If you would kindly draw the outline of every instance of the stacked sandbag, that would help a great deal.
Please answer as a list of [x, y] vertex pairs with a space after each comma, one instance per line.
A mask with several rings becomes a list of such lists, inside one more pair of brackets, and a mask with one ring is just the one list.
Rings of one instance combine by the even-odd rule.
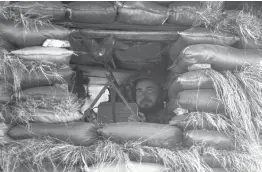
[[37, 87], [25, 89], [21, 92], [15, 104], [11, 105], [9, 111], [7, 110], [5, 115], [9, 122], [16, 123], [14, 122], [28, 124], [31, 122], [50, 123], [64, 123], [74, 121], [81, 119], [82, 115], [80, 112], [80, 110], [82, 103], [77, 97], [78, 96], [69, 92], [66, 84], [60, 85]]
[[159, 147], [173, 149], [171, 148], [176, 148], [180, 146], [182, 142], [182, 135], [181, 130], [176, 127], [169, 126], [164, 124], [139, 123], [134, 122], [132, 123], [124, 122], [120, 122], [118, 123], [106, 124], [102, 128], [98, 130], [98, 133], [101, 133], [102, 137], [119, 143], [123, 143], [127, 141], [138, 141], [142, 143], [142, 145], [145, 145], [153, 147]]
[[16, 23], [16, 21], [11, 20], [1, 19], [0, 22], [0, 35], [3, 39], [7, 40], [14, 45], [20, 48], [28, 47], [33, 46], [41, 46], [47, 38], [48, 39], [53, 39], [68, 40], [71, 32], [72, 31], [64, 27], [48, 23], [29, 23], [26, 25], [21, 22]]
[[16, 91], [20, 89], [30, 88], [38, 86], [44, 86], [53, 85], [56, 83], [69, 83], [74, 75], [74, 71], [69, 67], [69, 62], [73, 53], [73, 51], [62, 48], [51, 47], [33, 46], [11, 51], [6, 58], [13, 60], [15, 63], [12, 65], [8, 63], [6, 64], [8, 73], [11, 73], [11, 77], [10, 74], [4, 78], [8, 80], [13, 80], [16, 87]]
[[144, 1], [135, 1], [131, 2], [132, 1], [128, 2], [117, 3], [118, 7], [118, 12], [117, 21], [118, 21], [122, 23], [138, 25], [161, 25], [165, 23], [169, 16], [169, 10], [165, 7], [158, 4], [154, 2]]
[[[201, 149], [200, 158], [205, 163], [212, 168], [221, 168], [239, 171], [244, 170], [239, 167], [236, 162], [246, 163], [242, 158], [247, 156], [252, 157], [253, 153], [260, 157], [260, 150], [257, 136], [259, 128], [257, 125], [261, 119], [257, 115], [260, 111], [258, 105], [259, 98], [261, 90], [260, 86], [261, 82], [260, 69], [261, 71], [261, 51], [258, 49], [238, 49], [233, 47], [236, 42], [241, 40], [233, 35], [223, 33], [217, 37], [215, 32], [212, 39], [212, 32], [210, 29], [210, 39], [205, 38], [201, 38], [200, 34], [188, 34], [180, 35], [181, 44], [175, 43], [173, 45], [179, 52], [173, 51], [173, 56], [169, 56], [173, 60], [173, 64], [169, 67], [170, 73], [168, 88], [168, 95], [169, 101], [167, 105], [167, 109], [168, 113], [172, 113], [176, 116], [170, 121], [170, 125], [180, 128], [183, 132], [183, 145], [185, 149], [190, 149], [197, 146]], [[229, 156], [233, 159], [223, 159], [223, 157], [218, 157], [217, 153], [223, 153], [224, 156]], [[257, 147], [256, 150], [251, 150], [251, 147]], [[204, 151], [208, 149], [213, 149], [209, 152]], [[246, 122], [250, 123], [245, 126]], [[196, 31], [196, 29], [191, 30]]]
[[95, 24], [106, 24], [114, 22], [117, 13], [117, 9], [116, 8], [112, 3], [108, 2], [104, 2], [100, 1], [96, 2], [88, 1], [90, 2], [81, 1], [83, 2], [73, 2], [68, 4], [69, 12], [70, 12], [69, 17], [71, 21], [76, 22], [88, 23]]
[[190, 45], [203, 44], [210, 44], [226, 46], [231, 46], [235, 44], [236, 42], [240, 40], [239, 38], [232, 34], [227, 32], [219, 31], [214, 31], [210, 29], [206, 28], [196, 27], [194, 27], [181, 32], [178, 32], [179, 36], [178, 40], [174, 42], [171, 46], [169, 50], [169, 55], [171, 60], [174, 61], [179, 58], [179, 54], [182, 53], [182, 49], [183, 50]]
[[1, 74], [0, 81], [1, 99], [0, 97], [1, 108], [3, 107], [1, 106], [7, 103], [11, 100], [11, 96], [13, 95], [13, 84], [12, 80], [6, 79], [11, 76], [13, 76], [12, 75], [11, 71], [7, 70], [5, 67], [5, 59], [6, 53], [7, 55], [9, 51], [15, 49], [15, 46], [14, 46], [9, 42], [4, 39], [0, 38], [0, 55], [1, 63], [0, 68]]
[[260, 49], [261, 47], [261, 38], [262, 40], [260, 33], [257, 29], [258, 27], [259, 29], [261, 24], [260, 5], [257, 4], [252, 2], [246, 2], [244, 3], [240, 3], [231, 7], [227, 8], [224, 12], [225, 17], [219, 22], [213, 27], [215, 27], [220, 30], [224, 30], [228, 31], [237, 35], [240, 39], [241, 40], [237, 41], [235, 45], [232, 45], [236, 48], [241, 49]]
[[11, 17], [13, 15], [24, 15], [24, 17], [35, 18], [33, 19], [57, 20], [61, 20], [65, 18], [66, 10], [67, 12], [65, 5], [58, 1], [40, 1], [24, 2], [20, 1], [22, 2], [16, 2], [11, 4], [4, 8], [5, 11], [10, 15], [6, 14], [8, 18], [9, 17]]
[[168, 7], [170, 11], [170, 14], [167, 23], [189, 26], [193, 26], [196, 24], [200, 24], [196, 22], [200, 22], [202, 21], [204, 17], [211, 22], [209, 24], [217, 20], [218, 19], [213, 16], [214, 18], [211, 17], [214, 12], [218, 13], [222, 11], [224, 6], [223, 2], [213, 2], [190, 1], [184, 2], [180, 1], [176, 1], [169, 4]]

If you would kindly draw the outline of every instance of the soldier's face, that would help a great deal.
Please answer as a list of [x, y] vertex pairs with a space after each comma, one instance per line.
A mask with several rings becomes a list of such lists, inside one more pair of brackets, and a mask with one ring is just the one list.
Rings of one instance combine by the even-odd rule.
[[151, 108], [155, 106], [157, 102], [159, 95], [159, 87], [155, 82], [148, 79], [144, 79], [146, 80], [140, 80], [136, 85], [136, 102], [141, 109], [145, 109], [146, 110]]

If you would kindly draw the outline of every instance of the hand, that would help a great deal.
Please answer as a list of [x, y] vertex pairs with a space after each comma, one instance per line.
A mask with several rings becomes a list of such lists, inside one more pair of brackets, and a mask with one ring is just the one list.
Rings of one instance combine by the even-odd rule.
[[130, 115], [128, 118], [128, 122], [146, 122], [146, 119], [144, 114], [140, 112], [139, 111], [138, 115], [134, 116], [135, 115]]

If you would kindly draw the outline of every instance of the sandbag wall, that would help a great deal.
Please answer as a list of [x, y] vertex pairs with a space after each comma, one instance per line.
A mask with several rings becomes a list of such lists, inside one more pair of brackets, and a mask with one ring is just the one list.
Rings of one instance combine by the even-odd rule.
[[[70, 46], [68, 41], [71, 30], [64, 27], [51, 24], [50, 21], [64, 19], [66, 8], [61, 2], [18, 2], [16, 3], [6, 3], [1, 9], [2, 16], [0, 21], [1, 33], [0, 39], [1, 63], [1, 84], [2, 88], [1, 103], [1, 108], [3, 120], [10, 127], [17, 124], [29, 124], [29, 122], [37, 122], [55, 123], [66, 122], [80, 119], [82, 115], [79, 112], [81, 107], [77, 95], [71, 94], [68, 88], [75, 78], [75, 73], [69, 65], [73, 51], [69, 50]], [[24, 19], [12, 20], [17, 16], [24, 16]]]
[[[180, 36], [178, 40], [172, 44], [169, 53], [172, 63], [169, 68], [170, 72], [168, 86], [168, 95], [169, 101], [167, 107], [167, 111], [176, 116], [170, 121], [170, 125], [178, 127], [183, 131], [183, 146], [188, 148], [198, 146], [202, 147], [200, 158], [212, 168], [220, 167], [238, 171], [253, 171], [250, 169], [237, 169], [237, 163], [232, 162], [232, 159], [224, 159], [220, 156], [216, 156], [213, 151], [217, 152], [223, 150], [225, 156], [230, 155], [243, 156], [255, 154], [260, 155], [259, 137], [260, 128], [256, 121], [262, 120], [257, 116], [261, 112], [253, 110], [257, 105], [258, 99], [253, 94], [251, 97], [251, 89], [256, 94], [261, 95], [261, 88], [255, 85], [261, 82], [261, 50], [254, 46], [246, 46], [248, 43], [243, 46], [243, 38], [231, 33], [208, 29], [200, 28], [192, 28], [179, 33]], [[254, 152], [249, 150], [257, 145], [258, 149]], [[248, 121], [251, 125], [247, 127], [242, 124]], [[244, 136], [238, 132], [242, 130], [247, 134]], [[212, 149], [212, 151], [207, 151], [208, 149]], [[235, 108], [236, 107], [241, 107], [241, 109]], [[249, 80], [254, 82], [246, 82]], [[253, 45], [258, 45], [253, 42]]]
[[[157, 170], [200, 172], [207, 171], [221, 172], [226, 171], [256, 172], [262, 170], [260, 160], [255, 148], [253, 153], [242, 144], [245, 140], [250, 141], [254, 133], [250, 130], [251, 136], [244, 139], [235, 139], [232, 135], [236, 134], [241, 138], [241, 133], [235, 133], [234, 127], [227, 124], [235, 124], [245, 133], [251, 124], [241, 126], [238, 122], [249, 121], [251, 118], [244, 118], [244, 111], [238, 110], [235, 114], [241, 111], [241, 119], [234, 118], [228, 109], [232, 104], [239, 105], [234, 102], [230, 104], [225, 104], [218, 95], [213, 83], [219, 84], [220, 80], [210, 77], [212, 73], [206, 72], [212, 69], [215, 74], [241, 69], [245, 63], [256, 65], [261, 55], [255, 49], [245, 50], [239, 48], [254, 47], [251, 42], [248, 46], [243, 44], [244, 38], [238, 35], [220, 31], [216, 32], [203, 28], [192, 28], [179, 33], [179, 39], [171, 45], [169, 53], [170, 59], [173, 63], [170, 67], [169, 98], [168, 108], [169, 112], [179, 114], [170, 121], [170, 125], [138, 123], [124, 123], [110, 124], [99, 127], [89, 123], [72, 122], [68, 124], [70, 140], [63, 142], [50, 138], [20, 138], [10, 129], [9, 136], [19, 138], [16, 142], [11, 142], [2, 149], [0, 162], [4, 171], [25, 170], [32, 169], [36, 171], [43, 168], [52, 171], [63, 171], [66, 167], [70, 171], [94, 171], [105, 170], [105, 165], [108, 161], [107, 169], [125, 171], [127, 167], [142, 171]], [[150, 2], [126, 2], [114, 4], [110, 2], [74, 2], [65, 5], [59, 2], [38, 2], [37, 4], [29, 2], [11, 3], [8, 8], [15, 17], [17, 13], [36, 20], [35, 24], [14, 23], [12, 16], [6, 21], [1, 15], [0, 29], [4, 50], [1, 56], [4, 60], [2, 71], [4, 85], [15, 82], [17, 87], [9, 89], [4, 89], [4, 103], [8, 103], [3, 112], [3, 117], [9, 124], [18, 123], [27, 124], [50, 123], [50, 129], [62, 122], [74, 121], [82, 117], [78, 112], [80, 105], [68, 91], [67, 84], [73, 72], [68, 66], [69, 60], [73, 52], [65, 48], [42, 46], [47, 39], [68, 40], [73, 31], [63, 27], [49, 24], [50, 21], [61, 20], [67, 17], [70, 21], [94, 24], [108, 24], [116, 22], [132, 25], [162, 25], [166, 23], [190, 26], [201, 18], [202, 2], [173, 2], [169, 4], [165, 4]], [[136, 40], [131, 42], [116, 42], [105, 32], [103, 41], [100, 45], [96, 40], [88, 39], [82, 43], [81, 51], [88, 51], [94, 59], [100, 55], [96, 50], [104, 46], [109, 47], [111, 52], [113, 44], [118, 44], [118, 48], [114, 50], [113, 54], [117, 67], [122, 68], [139, 70], [146, 67], [155, 68], [154, 63], [158, 64], [161, 60], [162, 44], [157, 42], [140, 42]], [[84, 132], [76, 131], [74, 125], [85, 127]], [[128, 160], [155, 164], [144, 164], [130, 163]], [[85, 65], [96, 64], [91, 60], [86, 60]], [[50, 162], [50, 166], [43, 164], [46, 160]], [[11, 116], [20, 116], [14, 120]], [[89, 31], [82, 31], [82, 36]], [[251, 91], [249, 97], [255, 96]], [[18, 65], [14, 68], [10, 63]], [[11, 75], [5, 75], [6, 70]], [[74, 58], [75, 63], [80, 62]], [[63, 166], [54, 167], [58, 164]]]

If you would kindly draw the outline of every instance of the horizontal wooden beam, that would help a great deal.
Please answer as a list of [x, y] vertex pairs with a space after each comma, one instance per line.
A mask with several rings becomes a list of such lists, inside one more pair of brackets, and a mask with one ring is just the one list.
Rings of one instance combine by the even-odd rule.
[[109, 35], [113, 35], [116, 39], [120, 40], [135, 41], [147, 41], [152, 42], [150, 41], [157, 42], [169, 42], [177, 40], [179, 35], [177, 31], [125, 31], [105, 30], [96, 30], [86, 29], [82, 29], [80, 30], [75, 30], [72, 34], [72, 36], [76, 37], [80, 37], [95, 38], [93, 39], [100, 38], [104, 38]]
[[56, 21], [58, 22], [53, 22], [54, 24], [59, 25], [60, 25], [74, 29], [90, 29], [114, 30], [136, 31], [181, 31], [185, 30], [189, 28], [188, 26], [184, 26], [171, 24], [166, 23], [162, 25], [156, 25], [152, 26], [144, 25], [130, 25], [116, 22], [111, 24], [94, 24], [78, 22], [69, 21], [65, 21], [61, 22], [62, 21]]

